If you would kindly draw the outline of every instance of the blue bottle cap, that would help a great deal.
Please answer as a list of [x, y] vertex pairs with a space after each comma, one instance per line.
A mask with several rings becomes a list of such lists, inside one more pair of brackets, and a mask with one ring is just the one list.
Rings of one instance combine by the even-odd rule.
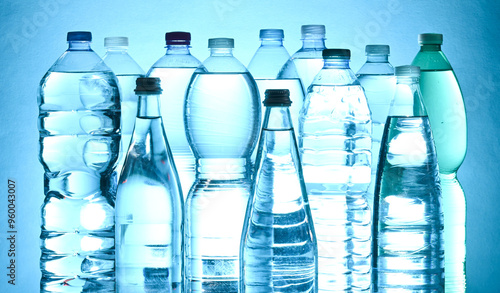
[[286, 106], [286, 107], [290, 106], [292, 102], [289, 97], [290, 93], [291, 92], [287, 89], [267, 89], [265, 92], [265, 99], [263, 103], [266, 107], [273, 106]]
[[351, 55], [351, 53], [349, 49], [324, 49], [322, 52], [323, 59], [350, 59]]
[[365, 49], [366, 55], [389, 55], [390, 53], [390, 49], [389, 45], [366, 45]]
[[91, 32], [85, 31], [75, 31], [71, 32], [68, 32], [67, 35], [67, 41], [85, 41], [89, 42], [92, 41], [92, 36]]
[[260, 39], [283, 39], [284, 37], [284, 31], [281, 29], [261, 29], [259, 35]]
[[426, 45], [424, 44], [435, 45], [441, 45], [443, 42], [443, 36], [442, 34], [434, 33], [426, 33], [422, 34], [419, 34], [418, 39], [419, 44]]

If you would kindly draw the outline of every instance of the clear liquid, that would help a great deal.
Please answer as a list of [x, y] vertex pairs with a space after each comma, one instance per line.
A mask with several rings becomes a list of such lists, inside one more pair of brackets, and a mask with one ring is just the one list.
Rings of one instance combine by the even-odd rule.
[[371, 129], [370, 112], [361, 86], [321, 86], [313, 85], [310, 89], [300, 116], [300, 129], [299, 146], [305, 180], [318, 241], [319, 269], [319, 291], [349, 291], [353, 282], [361, 290], [368, 288], [370, 283], [370, 267], [371, 215], [366, 195], [371, 175], [370, 157], [371, 139]]
[[190, 148], [186, 137], [184, 121], [184, 105], [186, 92], [193, 73], [196, 67], [180, 68], [164, 68], [158, 67], [151, 70], [148, 76], [161, 78], [162, 93], [160, 103], [160, 111], [162, 116], [164, 127], [171, 150], [173, 154], [175, 163], [180, 179], [184, 197], [186, 197], [195, 179], [195, 159]]
[[304, 93], [308, 93], [308, 89], [315, 77], [324, 66], [324, 62], [321, 56], [321, 51], [317, 51], [320, 52], [318, 58], [291, 58], [295, 64], [296, 69], [299, 76], [301, 80], [304, 91]]
[[372, 145], [371, 152], [372, 156], [371, 171], [371, 181], [367, 196], [368, 202], [372, 208], [373, 202], [373, 196], [375, 187], [376, 175], [379, 157], [380, 145], [391, 102], [393, 99], [395, 91], [396, 77], [392, 75], [384, 75], [362, 74], [358, 76], [358, 80], [361, 84], [364, 90], [371, 111], [372, 123]]
[[443, 270], [444, 265], [443, 260], [444, 253], [442, 241], [443, 224], [441, 202], [441, 195], [437, 159], [433, 143], [429, 121], [428, 117], [388, 117], [381, 153], [381, 159], [377, 179], [374, 232], [374, 278], [375, 292], [444, 292]]
[[120, 138], [119, 131], [120, 124], [119, 93], [114, 75], [110, 72], [48, 72], [42, 81], [39, 102], [40, 160], [45, 170], [45, 201], [42, 207], [41, 247], [42, 253], [40, 264], [42, 274], [41, 291], [57, 291], [63, 286], [70, 286], [81, 291], [83, 287], [92, 288], [97, 292], [114, 289], [114, 196], [116, 185], [116, 175], [113, 171], [113, 167], [118, 158]]

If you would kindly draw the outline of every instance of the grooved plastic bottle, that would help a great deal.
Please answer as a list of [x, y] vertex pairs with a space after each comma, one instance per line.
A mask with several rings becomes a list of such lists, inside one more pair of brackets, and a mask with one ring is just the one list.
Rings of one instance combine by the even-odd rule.
[[145, 75], [143, 70], [127, 52], [129, 42], [127, 37], [106, 37], [104, 40], [104, 45], [107, 51], [103, 58], [103, 60], [110, 69], [111, 69], [118, 79], [119, 83], [121, 102], [121, 136], [120, 153], [116, 168], [116, 172], [120, 174], [130, 142], [137, 112], [137, 98], [134, 92], [136, 79]]
[[184, 196], [186, 197], [195, 179], [195, 159], [189, 146], [186, 136], [184, 122], [184, 105], [186, 92], [194, 70], [202, 63], [190, 54], [190, 46], [191, 34], [188, 32], [167, 32], [165, 36], [167, 49], [166, 54], [153, 64], [146, 75], [149, 77], [156, 77], [160, 78], [163, 91], [161, 96], [160, 107], [165, 130], [167, 134], [180, 179]]
[[180, 183], [173, 159], [163, 127], [159, 107], [159, 97], [161, 93], [160, 80], [156, 78], [138, 78], [136, 82], [137, 86], [135, 91], [138, 96], [138, 110], [131, 143], [125, 161], [124, 167], [119, 180], [116, 202], [116, 252], [117, 288], [119, 292], [183, 292], [183, 200]]
[[457, 178], [457, 172], [465, 157], [467, 146], [467, 123], [464, 102], [458, 81], [448, 60], [441, 50], [443, 39], [442, 34], [419, 34], [419, 42], [421, 47], [412, 64], [421, 68], [420, 86], [423, 98], [429, 117], [435, 142], [438, 159], [443, 199], [445, 256], [446, 292], [466, 292], [466, 273], [465, 269], [466, 249], [466, 201], [464, 192]]
[[240, 292], [317, 292], [317, 246], [312, 219], [303, 178], [297, 146], [289, 109], [291, 103], [289, 90], [282, 89], [266, 90], [264, 104], [266, 108], [263, 126], [260, 138], [256, 169], [256, 176], [252, 195], [249, 199], [242, 236], [240, 256]]
[[371, 213], [366, 197], [366, 193], [370, 183], [371, 165], [371, 124], [370, 111], [362, 88], [349, 66], [350, 51], [346, 49], [327, 49], [323, 51], [324, 67], [317, 75], [309, 88], [299, 120], [299, 147], [306, 186], [318, 240], [319, 268], [319, 292], [340, 291], [351, 292], [351, 290], [366, 291], [370, 288], [371, 234]]
[[185, 124], [188, 141], [196, 158], [196, 180], [188, 195], [185, 208], [186, 226], [185, 240], [186, 266], [186, 292], [238, 292], [239, 268], [239, 248], [246, 207], [251, 190], [251, 165], [250, 158], [258, 137], [261, 113], [257, 85], [248, 71], [232, 54], [235, 40], [226, 38], [209, 39], [210, 55], [194, 73], [186, 96], [185, 109]]
[[365, 49], [367, 58], [366, 62], [359, 70], [356, 75], [360, 83], [364, 90], [371, 111], [372, 123], [372, 146], [371, 151], [372, 155], [371, 170], [371, 181], [367, 195], [368, 203], [373, 207], [373, 195], [375, 187], [375, 180], [379, 156], [380, 146], [385, 124], [389, 110], [390, 104], [394, 96], [396, 81], [394, 74], [394, 69], [388, 60], [391, 48], [387, 45], [367, 45]]
[[374, 237], [373, 252], [373, 278], [374, 292], [444, 292], [443, 249], [442, 237], [443, 217], [441, 206], [441, 194], [437, 159], [429, 121], [422, 100], [418, 84], [420, 69], [414, 66], [401, 66], [394, 69], [397, 79], [395, 95], [386, 124], [381, 147], [375, 195], [373, 233]]
[[74, 292], [108, 292], [114, 290], [114, 201], [116, 189], [116, 176], [114, 172], [114, 166], [118, 158], [120, 138], [120, 98], [117, 78], [90, 46], [91, 32], [69, 32], [67, 36], [69, 47], [47, 72], [41, 81], [38, 93], [40, 146], [39, 158], [45, 170], [44, 179], [45, 200], [41, 209], [41, 252], [40, 265], [42, 276], [40, 284], [40, 292], [57, 292], [70, 290]]
[[303, 44], [302, 48], [292, 55], [290, 59], [285, 64], [278, 75], [278, 79], [295, 79], [297, 72], [302, 84], [304, 93], [308, 93], [308, 88], [315, 77], [323, 67], [322, 51], [326, 49], [325, 44], [325, 25], [304, 25], [301, 27], [302, 39]]
[[[258, 49], [248, 65], [248, 69], [255, 80], [259, 88], [259, 94], [262, 100], [267, 89], [290, 89], [290, 98], [293, 102], [290, 109], [293, 125], [298, 125], [298, 116], [303, 104], [304, 94], [301, 82], [295, 69], [295, 65], [292, 63], [287, 78], [277, 79], [277, 75], [284, 64], [289, 60], [290, 56], [283, 45], [284, 33], [282, 29], [260, 29], [260, 35], [261, 45]], [[264, 110], [261, 114], [264, 115]]]

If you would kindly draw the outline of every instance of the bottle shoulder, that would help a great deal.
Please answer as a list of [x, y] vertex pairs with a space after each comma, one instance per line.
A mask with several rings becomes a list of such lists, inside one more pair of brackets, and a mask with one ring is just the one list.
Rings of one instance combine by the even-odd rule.
[[411, 65], [415, 66], [419, 66], [422, 71], [436, 71], [453, 70], [451, 65], [446, 57], [442, 51], [419, 51], [413, 60]]
[[151, 72], [154, 68], [196, 68], [202, 64], [197, 58], [190, 54], [166, 54], [157, 60], [151, 67], [149, 71]]
[[107, 54], [103, 57], [103, 60], [110, 69], [117, 75], [144, 75], [145, 73], [139, 64], [127, 53], [123, 54], [118, 54], [113, 53]]
[[358, 70], [356, 74], [357, 76], [364, 75], [394, 75], [394, 67], [389, 63], [369, 63], [367, 62]]
[[67, 50], [59, 57], [51, 67], [48, 71], [55, 72], [75, 72], [98, 71], [112, 71], [95, 52], [91, 50], [80, 51], [72, 50]]

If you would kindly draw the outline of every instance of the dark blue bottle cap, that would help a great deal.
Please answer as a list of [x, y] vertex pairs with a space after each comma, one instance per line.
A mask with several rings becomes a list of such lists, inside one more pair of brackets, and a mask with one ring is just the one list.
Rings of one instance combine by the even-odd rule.
[[191, 35], [189, 32], [183, 32], [178, 31], [174, 32], [167, 32], [165, 35], [166, 45], [190, 45]]
[[265, 91], [265, 99], [263, 103], [266, 107], [273, 106], [290, 106], [292, 102], [289, 97], [290, 93], [291, 92], [287, 89], [269, 89]]
[[351, 53], [349, 49], [324, 49], [322, 52], [323, 59], [350, 59], [351, 55]]
[[160, 94], [163, 92], [162, 91], [160, 83], [160, 79], [155, 77], [145, 77], [143, 78], [137, 78], [136, 81], [136, 85], [135, 92], [137, 95], [146, 94]]
[[67, 41], [88, 41], [88, 42], [92, 41], [92, 36], [91, 32], [85, 31], [75, 31], [71, 32], [68, 32], [67, 35]]

